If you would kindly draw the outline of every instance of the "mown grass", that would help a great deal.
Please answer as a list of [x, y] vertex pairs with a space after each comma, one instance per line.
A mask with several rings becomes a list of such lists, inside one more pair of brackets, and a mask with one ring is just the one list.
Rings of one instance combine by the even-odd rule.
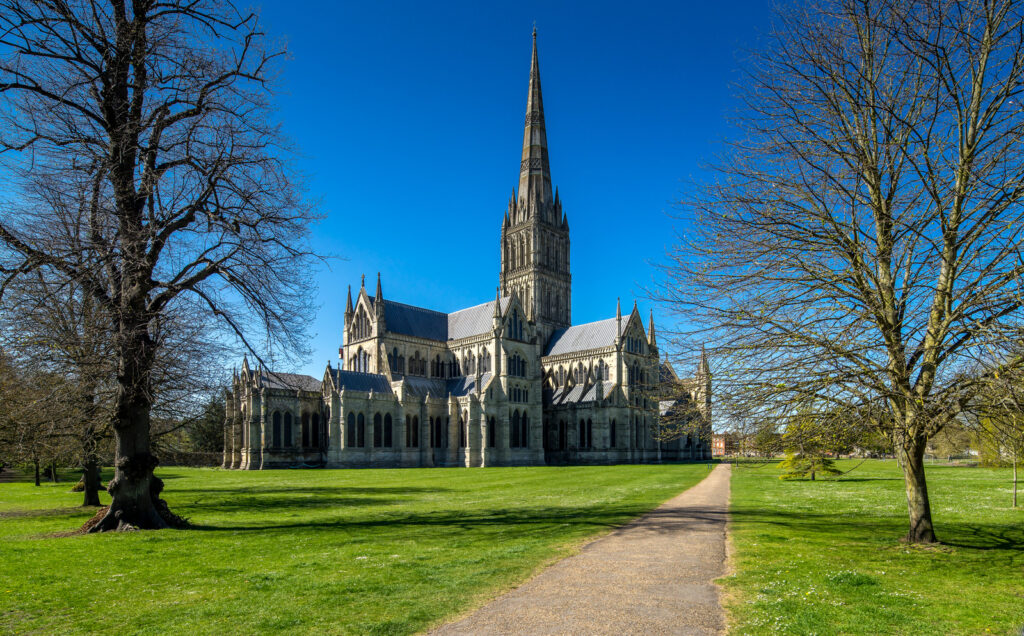
[[231, 472], [212, 469], [160, 469], [170, 507], [196, 524], [194, 530], [127, 533], [54, 538], [46, 535], [77, 528], [96, 511], [77, 508], [82, 494], [69, 492], [71, 484], [0, 483], [0, 633], [312, 633], [402, 634], [415, 632], [464, 611], [524, 579], [545, 562], [571, 553], [581, 542], [641, 514], [699, 481], [707, 474], [706, 464], [649, 466]]
[[[735, 574], [723, 579], [732, 634], [1019, 634], [1024, 630], [1024, 510], [1010, 508], [1010, 470], [928, 466], [927, 476], [937, 533], [942, 545], [930, 548], [905, 545], [899, 538], [906, 533], [907, 517], [902, 475], [893, 461], [869, 461], [837, 481], [780, 481], [778, 465], [733, 468], [731, 508]], [[843, 460], [838, 466], [846, 471], [857, 464]]]

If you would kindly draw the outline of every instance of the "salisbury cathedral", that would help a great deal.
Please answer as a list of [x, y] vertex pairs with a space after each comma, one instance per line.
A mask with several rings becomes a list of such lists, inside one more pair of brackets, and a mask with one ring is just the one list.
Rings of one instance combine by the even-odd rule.
[[[711, 379], [707, 361], [702, 355], [692, 378], [678, 378], [667, 361], [660, 360], [652, 314], [646, 328], [634, 304], [625, 315], [616, 301], [614, 318], [572, 326], [569, 222], [557, 192], [552, 193], [536, 43], [534, 35], [519, 184], [501, 220], [499, 284], [493, 301], [447, 314], [386, 299], [379, 274], [372, 295], [363, 281], [354, 299], [349, 288], [340, 365], [328, 365], [321, 380], [308, 376], [274, 372], [244, 361], [227, 394], [224, 464], [225, 468], [483, 466], [620, 463], [710, 458]], [[706, 434], [684, 434], [667, 441], [658, 433], [662, 417], [674, 411], [693, 413]]]

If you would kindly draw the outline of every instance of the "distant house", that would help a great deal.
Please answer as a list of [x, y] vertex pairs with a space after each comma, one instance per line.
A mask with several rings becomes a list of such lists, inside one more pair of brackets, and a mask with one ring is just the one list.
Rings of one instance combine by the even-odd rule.
[[712, 434], [712, 457], [719, 457], [738, 454], [742, 445], [742, 437], [738, 433], [730, 432]]

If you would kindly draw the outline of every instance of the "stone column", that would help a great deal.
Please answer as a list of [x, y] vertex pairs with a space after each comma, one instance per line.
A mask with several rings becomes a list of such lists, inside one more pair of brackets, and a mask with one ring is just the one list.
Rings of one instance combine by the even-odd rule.
[[488, 447], [487, 443], [490, 433], [490, 426], [489, 419], [486, 412], [481, 409], [479, 431], [480, 439], [480, 466], [484, 467], [492, 465], [493, 460], [492, 455], [493, 448]]
[[223, 439], [222, 468], [227, 469], [231, 469], [232, 457], [231, 445], [232, 437], [232, 432], [231, 427], [233, 416], [233, 399], [230, 391], [225, 391], [225, 418], [223, 428]]
[[236, 409], [232, 414], [231, 431], [232, 429], [231, 442], [231, 464], [230, 468], [238, 470], [241, 466], [241, 452], [243, 440], [243, 423], [241, 413]]
[[460, 421], [461, 417], [459, 403], [454, 397], [449, 400], [447, 433], [448, 434], [447, 463], [450, 465], [464, 465], [464, 460], [459, 462]]
[[340, 397], [336, 391], [332, 391], [330, 397], [330, 419], [328, 423], [328, 455], [327, 457], [328, 465], [336, 465], [340, 463], [341, 455], [341, 450], [343, 443], [343, 430]]
[[266, 399], [261, 399], [260, 408], [256, 412], [259, 417], [258, 423], [259, 431], [258, 445], [259, 447], [259, 462], [258, 467], [261, 471], [264, 467], [264, 461], [266, 461], [267, 449], [269, 445], [272, 441], [271, 436], [268, 431], [268, 419], [269, 415], [267, 411]]
[[483, 449], [486, 439], [483, 435], [486, 430], [485, 416], [480, 411], [479, 407], [475, 404], [471, 404], [469, 410], [469, 416], [466, 424], [467, 428], [467, 466], [474, 467], [482, 466], [483, 456]]
[[497, 447], [501, 451], [497, 454], [502, 465], [508, 465], [512, 464], [510, 442], [510, 435], [511, 417], [509, 413], [510, 410], [507, 402], [501, 402], [502, 406], [498, 410], [499, 414], [496, 417], [496, 443]]

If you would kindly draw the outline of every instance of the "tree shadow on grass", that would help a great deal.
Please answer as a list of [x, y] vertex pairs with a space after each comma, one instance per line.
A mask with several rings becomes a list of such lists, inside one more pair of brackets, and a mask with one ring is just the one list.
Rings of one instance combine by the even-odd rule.
[[241, 495], [227, 499], [196, 500], [191, 502], [183, 501], [179, 498], [168, 502], [173, 511], [181, 512], [187, 516], [202, 511], [213, 510], [227, 513], [250, 512], [261, 511], [270, 514], [292, 510], [311, 510], [322, 509], [326, 511], [353, 508], [374, 508], [399, 503], [400, 499], [347, 496], [318, 496], [314, 498], [287, 496], [247, 496]]
[[230, 487], [192, 488], [180, 489], [176, 488], [168, 492], [175, 494], [196, 494], [245, 495], [296, 494], [339, 495], [380, 495], [387, 494], [394, 495], [450, 492], [450, 489], [438, 487], [358, 487], [336, 486], [234, 486]]
[[580, 527], [603, 528], [614, 528], [622, 525], [644, 511], [629, 506], [593, 506], [589, 507], [543, 507], [465, 511], [449, 509], [432, 512], [409, 512], [393, 511], [374, 517], [359, 519], [339, 519], [335, 520], [315, 519], [307, 521], [278, 521], [270, 520], [266, 523], [235, 525], [219, 525], [197, 524], [193, 528], [200, 531], [261, 532], [265, 531], [326, 528], [335, 529], [384, 529], [402, 526], [444, 528], [470, 530], [504, 527], [535, 528], [544, 533], [547, 529], [568, 525]]
[[904, 480], [899, 477], [854, 477], [850, 478], [844, 477], [839, 477], [834, 479], [821, 479], [820, 481], [827, 483], [845, 483], [871, 482], [894, 481], [902, 482]]
[[[794, 535], [805, 538], [822, 537], [830, 541], [856, 542], [863, 541], [865, 546], [871, 545], [879, 539], [891, 538], [897, 544], [906, 526], [906, 520], [893, 517], [847, 516], [823, 513], [791, 512], [772, 510], [739, 509], [731, 512], [733, 523], [753, 523], [788, 528]], [[1010, 523], [970, 523], [939, 520], [935, 526], [942, 545], [959, 548], [979, 550], [1004, 550], [1012, 562], [1024, 562], [1024, 527]]]

